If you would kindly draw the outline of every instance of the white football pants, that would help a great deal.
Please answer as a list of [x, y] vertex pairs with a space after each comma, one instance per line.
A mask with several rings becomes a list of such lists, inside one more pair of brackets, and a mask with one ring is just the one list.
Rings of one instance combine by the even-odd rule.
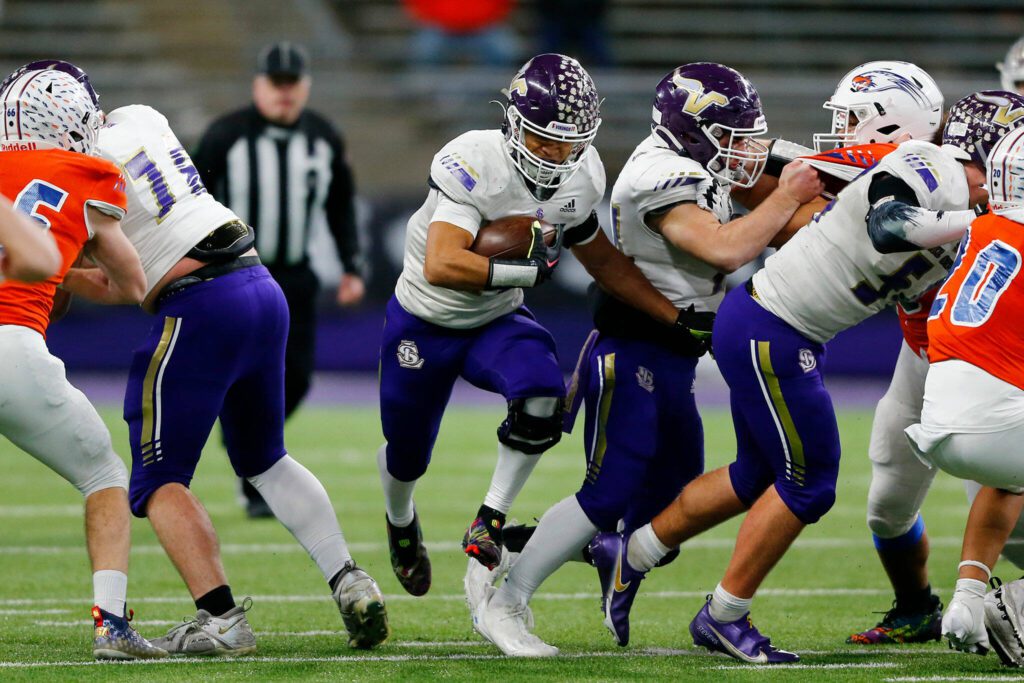
[[114, 453], [109, 432], [94, 408], [83, 394], [66, 380], [64, 364], [48, 352], [42, 336], [32, 329], [16, 325], [0, 325], [0, 434], [59, 474], [73, 485], [85, 496], [106, 488], [119, 487], [127, 489], [128, 473], [123, 461]]

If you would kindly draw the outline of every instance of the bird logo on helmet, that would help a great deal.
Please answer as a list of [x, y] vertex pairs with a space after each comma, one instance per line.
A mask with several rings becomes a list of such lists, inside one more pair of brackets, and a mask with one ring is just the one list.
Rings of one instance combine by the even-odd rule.
[[6, 85], [0, 92], [0, 101], [4, 109], [5, 125], [0, 134], [0, 150], [47, 148], [57, 148], [85, 154], [93, 154], [103, 116], [88, 89], [73, 75], [58, 69], [20, 70], [4, 81]]
[[652, 113], [652, 132], [678, 154], [694, 159], [720, 181], [740, 187], [751, 187], [761, 175], [768, 155], [767, 149], [754, 138], [767, 134], [767, 128], [759, 96], [750, 82], [737, 71], [718, 63], [691, 63], [679, 67], [665, 76], [656, 87]]
[[[936, 83], [928, 73], [912, 63], [896, 61], [875, 61], [858, 66], [849, 72], [840, 80], [834, 93], [822, 106], [832, 112], [832, 128], [829, 134], [817, 133], [813, 135], [815, 150], [820, 153], [834, 148], [860, 144], [887, 143], [908, 135], [911, 139], [929, 140], [941, 126], [944, 98]], [[850, 129], [854, 118], [857, 124]]]
[[985, 168], [990, 151], [1005, 134], [1024, 125], [1024, 96], [1006, 91], [987, 90], [974, 93], [963, 98], [951, 107], [942, 136], [942, 146], [953, 153], [959, 160], [975, 162], [980, 168]]
[[[567, 181], [580, 166], [585, 152], [596, 136], [600, 123], [600, 102], [592, 78], [576, 59], [559, 54], [541, 54], [526, 62], [517, 73], [506, 91], [505, 114], [502, 130], [505, 136], [507, 150], [516, 168], [531, 182], [539, 187], [554, 188]], [[557, 162], [541, 158], [527, 147], [525, 137], [526, 131], [548, 139], [572, 144], [567, 159]]]

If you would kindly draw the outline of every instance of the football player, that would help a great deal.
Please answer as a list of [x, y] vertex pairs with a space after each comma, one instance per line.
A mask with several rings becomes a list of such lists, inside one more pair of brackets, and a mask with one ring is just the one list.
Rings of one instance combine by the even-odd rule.
[[[679, 312], [604, 235], [594, 209], [605, 191], [605, 173], [593, 142], [600, 124], [599, 97], [590, 76], [575, 59], [557, 54], [541, 54], [529, 60], [515, 75], [506, 93], [502, 130], [470, 131], [452, 140], [437, 153], [430, 168], [428, 198], [408, 222], [404, 267], [388, 306], [380, 353], [381, 418], [386, 442], [377, 456], [385, 498], [387, 528], [393, 569], [401, 585], [414, 596], [428, 591], [432, 575], [412, 494], [416, 482], [426, 471], [452, 386], [459, 376], [506, 399], [509, 413], [498, 430], [498, 462], [488, 491], [462, 542], [467, 554], [491, 569], [500, 563], [504, 517], [543, 452], [555, 445], [561, 437], [564, 385], [552, 337], [523, 305], [523, 289], [544, 284], [558, 263], [560, 246], [569, 247], [599, 284], [613, 296], [626, 300], [681, 338], [690, 338]], [[512, 215], [537, 216], [559, 227], [555, 246], [545, 246], [539, 230], [527, 259], [486, 258], [470, 250], [478, 230], [487, 221]]]
[[[128, 424], [133, 462], [129, 492], [132, 513], [149, 519], [158, 538], [189, 589], [198, 612], [155, 642], [172, 654], [243, 654], [256, 650], [256, 640], [245, 614], [252, 601], [236, 604], [220, 558], [218, 538], [205, 509], [188, 487], [214, 422], [220, 419], [228, 455], [237, 475], [248, 479], [261, 493], [277, 517], [308, 552], [328, 582], [353, 647], [370, 648], [384, 641], [390, 634], [384, 603], [376, 582], [353, 562], [327, 493], [315, 476], [287, 453], [283, 440], [283, 357], [289, 311], [280, 289], [258, 260], [252, 230], [209, 195], [189, 157], [161, 114], [140, 104], [111, 111], [99, 133], [98, 153], [119, 166], [127, 180], [127, 210], [123, 229], [141, 257], [144, 271], [143, 308], [158, 317], [145, 341], [134, 354], [126, 390], [124, 416]], [[105, 274], [94, 269], [73, 268], [65, 281], [65, 288], [90, 300], [104, 301]]]
[[[595, 325], [570, 386], [570, 403], [587, 405], [585, 432], [587, 472], [580, 490], [549, 509], [499, 589], [473, 589], [467, 575], [467, 593], [473, 608], [474, 595], [482, 592], [473, 616], [476, 629], [508, 655], [529, 656], [556, 654], [558, 650], [517, 629], [505, 617], [509, 610], [526, 610], [529, 599], [546, 578], [602, 530], [589, 548], [606, 590], [612, 590], [611, 568], [617, 556], [621, 536], [616, 532], [620, 518], [629, 532], [645, 523], [670, 502], [687, 482], [703, 472], [703, 430], [692, 390], [698, 358], [706, 351], [706, 342], [694, 337], [688, 347], [676, 342], [666, 328], [632, 306], [596, 291]], [[656, 86], [650, 136], [635, 149], [612, 190], [611, 220], [618, 248], [635, 262], [646, 277], [679, 309], [688, 311], [691, 329], [710, 331], [714, 313], [724, 294], [724, 276], [759, 255], [804, 204], [824, 190], [815, 170], [800, 162], [792, 162], [782, 173], [777, 188], [748, 215], [733, 220], [732, 196], [753, 193], [768, 159], [768, 149], [754, 139], [767, 131], [759, 96], [747, 79], [731, 68], [715, 63], [692, 63], [674, 69]], [[614, 624], [610, 613], [606, 621], [621, 646], [629, 642], [628, 624]]]
[[756, 589], [806, 525], [818, 521], [833, 505], [840, 452], [838, 430], [831, 400], [821, 380], [820, 364], [826, 341], [898, 299], [914, 299], [943, 278], [952, 262], [955, 244], [976, 214], [972, 208], [987, 200], [983, 154], [999, 137], [1024, 122], [1017, 110], [1024, 98], [1000, 92], [982, 92], [961, 100], [952, 108], [940, 148], [926, 141], [906, 141], [854, 181], [744, 285], [726, 295], [714, 324], [714, 350], [718, 364], [730, 388], [738, 451], [735, 463], [696, 478], [654, 521], [633, 533], [623, 548], [616, 576], [624, 589], [611, 597], [625, 605], [645, 574], [676, 544], [747, 510], [726, 574], [689, 627], [695, 643], [749, 663], [797, 662], [798, 655], [776, 648], [754, 626], [748, 615]]
[[1020, 37], [1008, 50], [1002, 62], [996, 64], [997, 69], [1000, 73], [1001, 86], [1003, 90], [1024, 95], [1024, 37]]
[[[30, 284], [9, 280], [0, 283], [0, 414], [0, 434], [71, 482], [84, 496], [86, 541], [93, 571], [94, 605], [92, 612], [95, 623], [93, 653], [97, 659], [130, 659], [163, 657], [168, 653], [144, 640], [130, 625], [131, 612], [125, 608], [130, 539], [127, 468], [113, 450], [109, 432], [86, 397], [66, 380], [63, 363], [48, 353], [45, 338], [54, 297], [66, 272], [84, 248], [103, 276], [102, 296], [115, 303], [138, 303], [142, 299], [145, 282], [141, 263], [119, 226], [125, 210], [124, 180], [115, 166], [93, 156], [101, 115], [90, 93], [66, 70], [27, 69], [8, 78], [0, 88], [6, 122], [0, 135], [0, 191], [51, 235], [59, 252], [59, 267], [47, 279]], [[4, 254], [3, 263], [16, 270], [19, 259], [16, 231], [12, 231], [11, 254]]]
[[[942, 622], [942, 632], [957, 649], [984, 654], [990, 645], [1012, 666], [1024, 665], [1021, 624], [1024, 592], [1021, 580], [1005, 585], [986, 598], [986, 581], [1024, 506], [1024, 461], [1019, 447], [1024, 436], [1024, 348], [1019, 325], [1024, 313], [1024, 293], [1020, 278], [1024, 245], [1024, 129], [1017, 128], [993, 146], [988, 162], [989, 213], [974, 221], [962, 242], [954, 268], [936, 296], [928, 323], [930, 365], [925, 385], [924, 406], [919, 422], [905, 430], [917, 455], [927, 464], [964, 479], [978, 481], [983, 487], [974, 499], [965, 532], [956, 590]], [[1012, 112], [1000, 110], [1004, 117], [1024, 115], [1024, 98], [1016, 98]], [[977, 102], [979, 112], [992, 105], [987, 101]]]

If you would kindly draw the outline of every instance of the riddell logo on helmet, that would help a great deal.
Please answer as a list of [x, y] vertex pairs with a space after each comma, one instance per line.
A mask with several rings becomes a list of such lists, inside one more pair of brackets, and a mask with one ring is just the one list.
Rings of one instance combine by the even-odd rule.
[[567, 133], [577, 133], [577, 128], [575, 124], [569, 124], [553, 121], [549, 123], [547, 128], [549, 130]]
[[0, 141], [0, 151], [19, 151], [34, 150], [38, 149], [37, 143], [33, 142], [4, 141]]

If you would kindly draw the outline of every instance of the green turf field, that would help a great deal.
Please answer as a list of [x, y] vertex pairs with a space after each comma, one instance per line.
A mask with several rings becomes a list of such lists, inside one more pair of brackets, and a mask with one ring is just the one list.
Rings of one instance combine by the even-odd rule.
[[[778, 645], [801, 652], [804, 664], [765, 671], [695, 652], [686, 627], [725, 568], [737, 524], [730, 523], [685, 546], [680, 560], [648, 577], [633, 610], [631, 647], [617, 648], [600, 622], [596, 572], [578, 563], [565, 567], [543, 586], [533, 603], [538, 635], [563, 650], [560, 658], [546, 661], [508, 660], [474, 634], [462, 599], [461, 582], [466, 562], [457, 546], [488, 485], [494, 461], [497, 410], [452, 409], [445, 420], [431, 469], [417, 490], [417, 503], [434, 566], [434, 586], [426, 598], [406, 596], [392, 576], [388, 561], [375, 453], [381, 439], [374, 409], [305, 409], [288, 426], [290, 452], [321, 478], [332, 498], [356, 560], [377, 578], [387, 598], [393, 633], [390, 643], [370, 653], [349, 650], [339, 616], [319, 572], [287, 532], [274, 521], [247, 522], [235, 501], [235, 481], [218, 445], [208, 448], [193, 488], [209, 508], [223, 544], [224, 561], [236, 597], [253, 596], [250, 620], [259, 638], [258, 655], [238, 660], [173, 660], [150, 664], [96, 664], [91, 661], [89, 617], [91, 582], [83, 541], [79, 496], [66, 483], [7, 443], [0, 444], [0, 548], [3, 569], [0, 582], [0, 680], [254, 679], [389, 680], [436, 678], [542, 680], [712, 677], [716, 680], [956, 680], [1009, 680], [994, 654], [984, 658], [949, 652], [944, 644], [871, 650], [843, 644], [846, 634], [872, 625], [891, 599], [863, 520], [870, 465], [865, 457], [871, 414], [849, 411], [839, 414], [845, 454], [838, 503], [825, 520], [807, 531], [771, 576], [755, 603], [753, 619]], [[134, 521], [129, 593], [138, 629], [155, 636], [195, 610], [183, 586], [145, 521]], [[940, 474], [924, 511], [933, 546], [932, 577], [944, 601], [950, 597], [966, 509], [961, 483]], [[583, 471], [578, 434], [546, 455], [518, 500], [512, 516], [528, 520], [576, 489]], [[735, 445], [726, 412], [705, 410], [709, 469], [727, 463]], [[116, 411], [103, 412], [122, 451], [126, 433]], [[1013, 578], [1015, 570], [1004, 562], [997, 573]]]

